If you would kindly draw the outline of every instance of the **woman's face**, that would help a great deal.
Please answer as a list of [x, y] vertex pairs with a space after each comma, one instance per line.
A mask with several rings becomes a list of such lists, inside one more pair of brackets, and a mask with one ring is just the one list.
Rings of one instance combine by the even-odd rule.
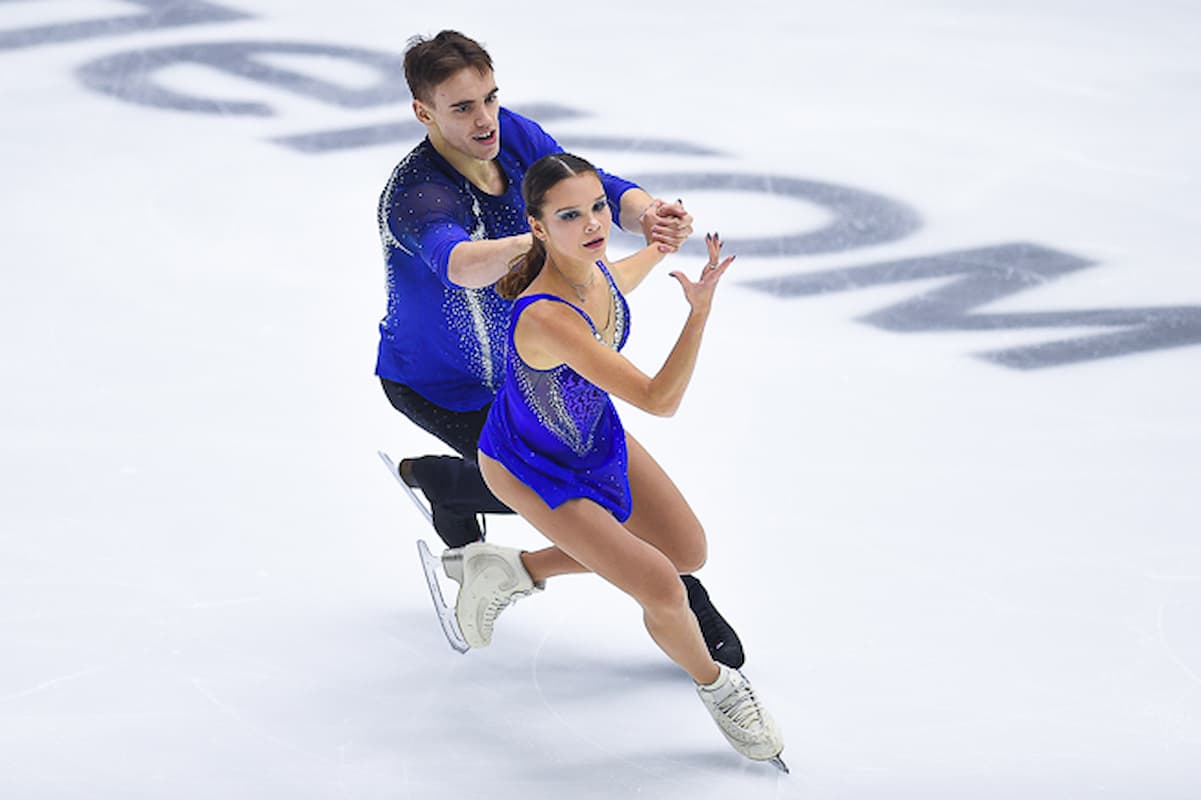
[[544, 197], [541, 220], [531, 219], [531, 228], [536, 233], [543, 233], [548, 250], [555, 258], [592, 263], [604, 257], [612, 222], [609, 206], [602, 186], [596, 173], [586, 173], [565, 178], [553, 186]]

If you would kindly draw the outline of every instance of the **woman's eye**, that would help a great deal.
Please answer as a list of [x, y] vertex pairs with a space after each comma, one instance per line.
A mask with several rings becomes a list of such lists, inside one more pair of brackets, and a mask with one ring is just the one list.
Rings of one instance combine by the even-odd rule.
[[560, 219], [565, 220], [571, 220], [577, 218], [580, 214], [576, 211], [568, 211], [560, 214]]

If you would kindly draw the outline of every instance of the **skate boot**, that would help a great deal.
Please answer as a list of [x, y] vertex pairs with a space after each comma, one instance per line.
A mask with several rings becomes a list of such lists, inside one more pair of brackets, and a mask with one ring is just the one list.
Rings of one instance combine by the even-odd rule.
[[705, 588], [697, 578], [691, 575], [682, 575], [681, 579], [686, 586], [689, 605], [697, 619], [705, 642], [712, 658], [717, 662], [736, 669], [742, 667], [745, 661], [745, 657], [740, 639], [734, 630], [714, 606]]
[[[476, 514], [459, 510], [442, 503], [442, 491], [449, 490], [453, 495], [463, 459], [451, 456], [424, 456], [418, 458], [402, 459], [397, 467], [398, 476], [412, 499], [429, 519], [438, 535], [449, 548], [460, 548], [469, 543], [483, 540], [484, 534]], [[420, 490], [425, 497], [428, 509], [421, 502], [412, 490]]]
[[446, 552], [442, 557], [443, 569], [449, 577], [460, 584], [455, 611], [456, 618], [464, 638], [472, 648], [486, 647], [490, 642], [495, 621], [501, 612], [516, 600], [543, 589], [544, 583], [534, 584], [521, 561], [519, 550], [480, 542]]
[[760, 703], [747, 680], [738, 670], [719, 664], [720, 672], [717, 680], [710, 685], [697, 685], [698, 694], [730, 744], [742, 755], [752, 760], [771, 762], [784, 772], [788, 771], [780, 757], [784, 745], [782, 737], [773, 720]]

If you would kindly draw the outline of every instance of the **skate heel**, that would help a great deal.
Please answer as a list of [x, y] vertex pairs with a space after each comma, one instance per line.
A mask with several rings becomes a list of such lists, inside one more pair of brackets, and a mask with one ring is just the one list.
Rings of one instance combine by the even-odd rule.
[[416, 506], [431, 525], [433, 524], [433, 517], [432, 508], [428, 507], [417, 494], [413, 487], [408, 484], [401, 475], [398, 466], [387, 453], [380, 451], [376, 452], [386, 466], [391, 475], [396, 479], [402, 488]]
[[464, 569], [463, 563], [464, 559], [462, 547], [444, 551], [441, 557], [442, 568], [446, 575], [460, 585], [463, 583]]

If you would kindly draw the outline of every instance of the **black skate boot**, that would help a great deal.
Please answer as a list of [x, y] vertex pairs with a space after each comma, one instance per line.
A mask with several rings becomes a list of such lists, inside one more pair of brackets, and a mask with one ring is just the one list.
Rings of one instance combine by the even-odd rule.
[[402, 459], [398, 467], [400, 478], [409, 487], [421, 490], [429, 503], [434, 529], [449, 549], [461, 548], [470, 543], [483, 541], [484, 535], [476, 513], [461, 511], [439, 501], [449, 487], [453, 491], [455, 471], [461, 459], [448, 456], [425, 456], [413, 459]]
[[698, 620], [703, 637], [713, 660], [737, 670], [745, 663], [745, 657], [739, 637], [730, 625], [713, 605], [706, 590], [697, 578], [691, 575], [682, 575], [681, 579], [686, 586], [689, 605]]

